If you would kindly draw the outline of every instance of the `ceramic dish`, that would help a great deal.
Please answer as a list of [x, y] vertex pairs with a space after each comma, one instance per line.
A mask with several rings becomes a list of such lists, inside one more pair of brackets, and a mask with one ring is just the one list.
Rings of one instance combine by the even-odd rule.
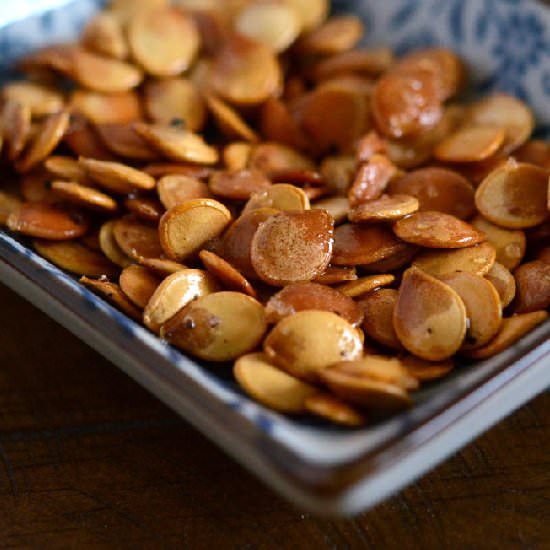
[[[364, 510], [416, 478], [511, 411], [550, 385], [550, 322], [546, 322], [512, 348], [487, 361], [457, 369], [449, 377], [418, 392], [414, 408], [377, 425], [354, 430], [336, 428], [320, 422], [282, 416], [269, 411], [245, 397], [236, 386], [228, 369], [201, 365], [183, 355], [88, 291], [73, 279], [31, 251], [24, 240], [0, 230], [0, 280], [38, 306], [125, 371], [272, 486], [299, 505], [322, 515], [344, 515]], [[473, 66], [477, 90], [507, 90], [527, 100], [541, 121], [539, 133], [544, 134], [550, 126], [550, 10], [529, 0], [384, 0], [333, 2], [337, 11], [352, 11], [365, 18], [368, 42], [389, 44], [400, 50], [432, 44], [450, 45]], [[84, 20], [97, 9], [100, 2], [89, 0], [30, 0], [18, 2], [18, 10], [0, 6], [0, 49], [4, 76], [11, 60], [31, 49], [75, 37]]]

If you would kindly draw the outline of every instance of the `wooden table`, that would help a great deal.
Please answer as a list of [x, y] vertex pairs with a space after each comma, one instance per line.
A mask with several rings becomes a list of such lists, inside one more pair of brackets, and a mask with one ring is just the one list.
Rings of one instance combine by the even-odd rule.
[[0, 285], [0, 549], [154, 549], [159, 548], [326, 549], [367, 548], [378, 549], [548, 549], [550, 545], [550, 394], [542, 395], [409, 488], [373, 510], [351, 520], [328, 521], [315, 518], [279, 498], [124, 374], [22, 299]]

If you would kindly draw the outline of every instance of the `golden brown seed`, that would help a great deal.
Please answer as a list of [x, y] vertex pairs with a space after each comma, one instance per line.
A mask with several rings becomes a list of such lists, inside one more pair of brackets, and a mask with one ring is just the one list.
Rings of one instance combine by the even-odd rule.
[[[396, 140], [388, 140], [386, 145], [388, 158], [398, 167], [405, 170], [414, 169], [426, 163], [431, 157], [431, 147], [419, 146], [415, 144], [411, 144], [406, 141]], [[433, 128], [427, 131], [425, 134], [435, 132], [441, 121]]]
[[251, 142], [255, 142], [259, 141], [259, 137], [240, 115], [237, 111], [212, 94], [206, 94], [205, 98], [208, 108], [212, 115], [218, 127], [222, 134], [231, 139], [242, 139]]
[[6, 224], [10, 230], [34, 237], [51, 240], [66, 240], [81, 237], [88, 231], [91, 222], [82, 212], [65, 207], [37, 202], [35, 203], [23, 203], [7, 217]]
[[532, 227], [541, 223], [550, 216], [547, 206], [548, 180], [548, 172], [539, 167], [510, 160], [490, 173], [476, 190], [475, 199], [477, 208], [486, 219], [502, 227], [516, 229]]
[[184, 129], [176, 127], [170, 127], [159, 125], [149, 125], [142, 123], [136, 123], [134, 127], [135, 131], [163, 155], [170, 159], [175, 161], [190, 162], [200, 164], [215, 164], [218, 160], [219, 155], [216, 149], [208, 144], [198, 135]]
[[251, 212], [255, 210], [264, 208], [275, 209], [283, 211], [302, 211], [310, 209], [310, 203], [308, 197], [302, 189], [292, 185], [291, 184], [275, 184], [263, 191], [251, 196], [244, 209], [243, 214]]
[[476, 162], [484, 160], [488, 158], [498, 151], [504, 142], [506, 135], [505, 131], [501, 128], [493, 126], [486, 126], [477, 125], [473, 126], [466, 126], [459, 129], [445, 138], [433, 151], [434, 156], [439, 160], [449, 162]]
[[284, 102], [276, 98], [269, 98], [262, 106], [260, 126], [261, 133], [265, 140], [284, 144], [295, 149], [307, 151], [310, 147], [308, 140], [287, 106]]
[[362, 354], [362, 341], [359, 331], [337, 314], [324, 311], [301, 311], [283, 319], [275, 326], [264, 341], [264, 351], [271, 362], [298, 378], [308, 381], [318, 381], [320, 371], [337, 361], [358, 359]]
[[69, 181], [75, 181], [81, 183], [85, 183], [87, 179], [86, 172], [76, 159], [66, 156], [50, 156], [44, 161], [44, 165], [48, 172], [61, 179]]
[[381, 260], [376, 261], [367, 265], [361, 266], [362, 270], [368, 273], [382, 273], [390, 271], [396, 271], [402, 268], [411, 262], [411, 261], [417, 254], [419, 250], [416, 246], [405, 243], [403, 243], [405, 246], [399, 249], [394, 253]]
[[282, 286], [295, 282], [311, 280], [324, 272], [331, 258], [333, 238], [333, 220], [327, 212], [320, 210], [310, 210], [301, 212], [282, 212], [269, 218], [260, 224], [252, 240], [251, 249], [251, 259], [253, 267], [260, 278], [271, 285]]
[[327, 198], [321, 199], [311, 205], [312, 209], [326, 210], [334, 219], [335, 224], [343, 223], [347, 219], [349, 208], [349, 200], [345, 197], [331, 197]]
[[80, 114], [71, 115], [71, 121], [63, 139], [64, 143], [68, 145], [72, 152], [78, 156], [100, 160], [115, 160], [114, 156], [105, 146], [90, 123]]
[[247, 200], [253, 194], [259, 193], [263, 190], [271, 187], [271, 183], [261, 171], [245, 169], [232, 172], [230, 171], [220, 171], [215, 173], [210, 177], [209, 186], [210, 191], [215, 195], [226, 199]]
[[334, 54], [349, 50], [355, 46], [360, 39], [364, 30], [362, 22], [358, 17], [349, 15], [350, 16], [334, 16], [330, 18], [323, 24], [316, 29], [302, 36], [299, 42], [300, 51], [309, 54]]
[[440, 100], [440, 92], [437, 82], [430, 71], [420, 68], [401, 71], [390, 71], [381, 76], [374, 88], [372, 96], [372, 112], [377, 128], [386, 136], [398, 139], [409, 136], [414, 136], [427, 129], [433, 127], [440, 121], [443, 112]]
[[83, 31], [82, 38], [82, 42], [85, 47], [99, 54], [118, 59], [125, 59], [128, 55], [128, 47], [121, 22], [116, 16], [108, 12], [104, 12], [98, 14], [87, 23]]
[[356, 167], [356, 161], [354, 157], [349, 155], [339, 155], [337, 156], [328, 156], [324, 158], [321, 164], [320, 169], [321, 174], [326, 186], [334, 193], [339, 195], [346, 194], [355, 177]]
[[206, 111], [204, 103], [197, 87], [192, 81], [182, 78], [166, 78], [164, 79], [148, 81], [144, 87], [144, 107], [148, 115], [153, 122], [166, 125], [178, 120], [183, 121], [187, 129], [193, 132], [199, 131], [203, 128], [206, 118]]
[[223, 163], [228, 170], [240, 170], [246, 168], [252, 147], [249, 143], [239, 141], [231, 143], [224, 147], [223, 152]]
[[364, 296], [359, 303], [364, 313], [364, 319], [362, 327], [366, 335], [375, 341], [394, 350], [403, 350], [403, 346], [397, 336], [393, 324], [393, 315], [398, 295], [398, 291], [394, 289], [381, 289], [369, 293]]
[[356, 267], [342, 267], [329, 265], [323, 273], [314, 279], [314, 281], [324, 285], [329, 285], [338, 284], [344, 282], [357, 280]]
[[[121, 24], [126, 25], [133, 16], [143, 11], [166, 6], [169, 4], [168, 0], [110, 0], [109, 5], [109, 11], [119, 20]], [[183, 0], [179, 0], [180, 3], [183, 3]]]
[[351, 298], [329, 287], [317, 283], [308, 282], [291, 284], [285, 287], [270, 298], [266, 305], [266, 314], [268, 322], [276, 323], [285, 317], [292, 315], [299, 311], [311, 310], [330, 311], [339, 315], [355, 327], [361, 323], [363, 317], [360, 308]]
[[145, 306], [143, 317], [144, 324], [155, 333], [159, 333], [161, 325], [170, 319], [179, 311], [194, 300], [198, 298], [219, 290], [219, 285], [206, 271], [195, 269], [181, 269], [166, 277], [157, 287]]
[[520, 230], [514, 230], [501, 228], [486, 220], [481, 216], [477, 216], [471, 223], [476, 228], [486, 234], [488, 242], [494, 246], [496, 250], [496, 261], [500, 263], [508, 269], [511, 270], [515, 269], [521, 262], [525, 253], [526, 245], [526, 239], [524, 231]]
[[231, 220], [231, 213], [224, 205], [212, 199], [193, 199], [169, 209], [162, 217], [159, 224], [159, 234], [163, 250], [169, 257], [175, 260], [183, 260], [196, 253], [210, 240], [219, 236]]
[[85, 286], [91, 289], [105, 299], [116, 308], [120, 310], [134, 321], [141, 322], [141, 312], [128, 298], [122, 291], [118, 285], [107, 280], [99, 279], [91, 279], [85, 276], [82, 276], [79, 281]]
[[139, 264], [149, 269], [149, 270], [163, 278], [184, 269], [188, 269], [186, 265], [163, 258], [149, 258], [139, 257], [138, 260]]
[[21, 204], [21, 200], [16, 196], [5, 192], [0, 190], [0, 226], [5, 225], [10, 214], [18, 209]]
[[118, 273], [119, 269], [100, 253], [96, 252], [77, 242], [71, 241], [57, 241], [35, 240], [32, 245], [38, 253], [57, 266], [65, 270], [78, 275], [84, 275], [97, 278], [102, 276], [111, 277], [115, 277]]
[[531, 134], [534, 127], [535, 120], [533, 115], [529, 108], [520, 100], [512, 96], [504, 94], [495, 94], [479, 101], [472, 106], [467, 114], [468, 122], [472, 124], [495, 126], [502, 128], [505, 132], [505, 139], [502, 145], [502, 153], [508, 154], [515, 150], [527, 140]]
[[154, 177], [162, 177], [166, 175], [184, 175], [196, 178], [202, 180], [207, 180], [212, 172], [212, 168], [192, 164], [182, 163], [162, 162], [164, 163], [151, 163], [144, 167], [143, 171]]
[[127, 91], [139, 85], [143, 79], [143, 74], [141, 70], [134, 66], [125, 62], [110, 58], [106, 58], [80, 48], [77, 48], [72, 51], [71, 59], [70, 76], [80, 84], [86, 88], [100, 92], [111, 93]]
[[294, 116], [300, 122], [300, 126], [306, 135], [311, 138], [318, 151], [325, 152], [336, 150], [343, 153], [348, 153], [352, 151], [355, 144], [367, 128], [368, 118], [368, 108], [364, 92], [360, 90], [337, 81], [330, 81], [316, 87], [313, 91], [302, 97]]
[[120, 275], [119, 282], [120, 288], [129, 299], [138, 307], [142, 309], [145, 308], [151, 297], [154, 293], [161, 281], [158, 277], [151, 273], [151, 271], [141, 265], [132, 264], [123, 270]]
[[514, 157], [520, 162], [532, 164], [539, 166], [542, 168], [550, 169], [550, 145], [548, 142], [541, 140], [530, 140], [514, 152]]
[[142, 223], [130, 217], [124, 217], [114, 221], [113, 230], [113, 235], [119, 247], [126, 255], [135, 260], [140, 257], [159, 258], [163, 253], [159, 240], [157, 228], [146, 224]]
[[34, 202], [51, 203], [58, 202], [58, 197], [51, 191], [50, 187], [51, 177], [49, 173], [41, 167], [37, 167], [29, 172], [22, 175], [20, 182], [20, 189], [23, 199], [28, 202]]
[[279, 210], [271, 208], [259, 208], [242, 214], [228, 229], [223, 237], [221, 249], [222, 251], [221, 255], [247, 278], [257, 279], [258, 277], [252, 265], [251, 258], [251, 243], [259, 225], [271, 216], [279, 213]]
[[79, 239], [79, 242], [88, 248], [94, 251], [98, 252], [102, 252], [101, 248], [100, 243], [99, 235], [100, 231], [96, 229]]
[[381, 225], [348, 224], [339, 225], [334, 232], [334, 244], [331, 262], [336, 265], [361, 265], [373, 263], [390, 257], [409, 248], [409, 246], [396, 238], [392, 231]]
[[397, 195], [383, 195], [379, 198], [363, 203], [357, 205], [350, 210], [348, 215], [349, 221], [358, 223], [373, 222], [394, 221], [402, 218], [417, 211], [419, 206], [419, 201], [414, 197], [407, 195], [395, 194]]
[[401, 358], [402, 364], [409, 374], [415, 378], [420, 382], [429, 382], [443, 377], [453, 370], [455, 364], [451, 358], [444, 361], [438, 362], [427, 361], [414, 356], [415, 355], [407, 355]]
[[282, 172], [287, 172], [307, 170], [314, 171], [315, 166], [309, 158], [295, 150], [282, 144], [271, 142], [264, 142], [253, 147], [249, 159], [248, 167], [257, 169], [262, 171], [270, 178]]
[[388, 274], [381, 274], [379, 275], [375, 275], [365, 276], [339, 286], [336, 289], [346, 296], [355, 297], [361, 296], [378, 288], [389, 285], [395, 280], [395, 276]]
[[53, 71], [68, 74], [71, 69], [73, 52], [76, 47], [72, 44], [59, 44], [41, 48], [32, 52], [21, 58], [17, 61], [16, 68], [21, 71], [30, 73], [30, 75], [34, 75], [38, 74], [39, 79], [43, 77], [46, 82], [50, 79], [49, 73]]
[[285, 2], [295, 10], [299, 17], [301, 23], [300, 26], [305, 31], [309, 31], [320, 26], [327, 16], [329, 11], [329, 0], [285, 0]]
[[149, 144], [140, 136], [136, 133], [131, 125], [125, 124], [110, 123], [108, 124], [101, 124], [96, 126], [97, 133], [102, 141], [109, 150], [116, 154], [130, 159], [143, 160], [153, 160], [158, 158], [159, 154], [149, 146]]
[[413, 265], [434, 276], [439, 276], [462, 271], [473, 273], [479, 275], [486, 275], [494, 263], [496, 258], [496, 251], [493, 245], [486, 243], [482, 243], [479, 245], [461, 249], [452, 250], [430, 251], [423, 252], [414, 258]]
[[400, 239], [413, 244], [431, 248], [462, 248], [471, 246], [486, 240], [485, 235], [467, 223], [454, 216], [434, 211], [415, 212], [408, 217], [398, 220], [394, 225], [394, 232]]
[[70, 104], [72, 109], [84, 115], [87, 119], [95, 124], [101, 124], [116, 123], [121, 124], [133, 122], [142, 118], [142, 116], [139, 96], [133, 91], [120, 92], [116, 93], [105, 93], [83, 90], [76, 90], [72, 95]]
[[339, 373], [378, 381], [393, 384], [405, 390], [413, 390], [418, 388], [418, 381], [411, 377], [403, 367], [399, 358], [392, 358], [374, 354], [368, 354], [359, 360], [339, 362], [332, 367]]
[[437, 211], [456, 216], [461, 219], [468, 219], [475, 211], [474, 188], [463, 176], [451, 170], [437, 167], [427, 167], [410, 172], [392, 180], [389, 185], [389, 193], [394, 194], [404, 194], [417, 197], [420, 211]]
[[347, 74], [351, 73], [377, 76], [387, 70], [394, 61], [394, 57], [392, 51], [388, 48], [383, 47], [379, 48], [357, 49], [335, 54], [318, 62], [313, 68], [310, 75], [316, 80], [325, 80], [343, 74]]
[[122, 250], [115, 239], [113, 231], [114, 221], [111, 220], [104, 223], [101, 227], [99, 233], [99, 243], [101, 250], [109, 260], [120, 267], [125, 268], [133, 262], [133, 259], [126, 255]]
[[374, 154], [368, 163], [361, 165], [357, 171], [354, 181], [348, 192], [348, 197], [352, 207], [367, 201], [379, 198], [385, 190], [391, 180], [397, 173], [397, 169], [385, 155]]
[[508, 318], [503, 318], [500, 330], [496, 337], [484, 347], [469, 351], [464, 354], [474, 359], [485, 359], [493, 356], [503, 351], [511, 346], [529, 332], [548, 318], [548, 312], [544, 311], [529, 312], [531, 313], [518, 314]]
[[165, 210], [161, 203], [155, 198], [130, 196], [124, 199], [124, 205], [128, 211], [134, 214], [139, 218], [145, 221], [158, 223]]
[[232, 104], [241, 105], [249, 105], [260, 104], [271, 96], [277, 95], [281, 87], [282, 81], [281, 69], [275, 53], [269, 47], [238, 34], [230, 34], [216, 55], [212, 65], [210, 83], [215, 93]]
[[31, 110], [29, 106], [14, 100], [7, 100], [3, 105], [0, 119], [5, 147], [7, 151], [7, 159], [11, 162], [15, 160], [23, 150], [30, 136], [31, 130]]
[[344, 401], [330, 394], [326, 393], [317, 392], [312, 395], [308, 396], [305, 401], [305, 407], [307, 412], [314, 415], [340, 425], [349, 426], [361, 426], [367, 424], [367, 419], [365, 415], [361, 413]]
[[547, 309], [550, 305], [550, 265], [540, 260], [534, 260], [523, 264], [514, 271], [514, 275], [516, 282], [516, 290], [515, 313], [525, 313], [543, 309]]
[[465, 70], [459, 57], [453, 51], [443, 48], [429, 48], [411, 52], [402, 57], [397, 63], [397, 67], [401, 70], [409, 68], [420, 68], [430, 73], [437, 83], [438, 93], [441, 100], [446, 100], [453, 96], [463, 87], [465, 79]]
[[73, 203], [78, 204], [96, 211], [111, 213], [118, 210], [118, 206], [115, 200], [110, 196], [95, 189], [75, 182], [65, 181], [53, 181], [50, 188], [59, 196]]
[[269, 0], [259, 3], [250, 3], [239, 13], [234, 23], [235, 30], [245, 36], [264, 44], [275, 52], [281, 52], [287, 49], [297, 37], [301, 30], [301, 23], [299, 15], [290, 5], [273, 0]]
[[412, 403], [406, 389], [402, 383], [414, 383], [414, 379], [410, 377], [397, 359], [391, 359], [371, 355], [357, 361], [340, 362], [321, 371], [318, 376], [334, 393], [345, 401], [352, 403], [358, 406], [380, 411], [396, 411], [409, 407]]
[[157, 189], [160, 200], [166, 209], [168, 209], [193, 199], [210, 198], [211, 195], [207, 184], [194, 177], [175, 174], [177, 175], [168, 175], [161, 178], [157, 183]]
[[511, 272], [503, 265], [501, 263], [495, 262], [489, 271], [485, 276], [488, 281], [495, 287], [499, 295], [502, 307], [503, 309], [510, 304], [514, 298], [516, 293], [516, 284], [515, 279]]
[[149, 190], [155, 188], [155, 182], [154, 178], [141, 171], [121, 163], [108, 161], [97, 160], [90, 158], [80, 158], [79, 162], [86, 172], [88, 177], [107, 190], [117, 193], [124, 194], [130, 193], [137, 189]]
[[260, 343], [267, 328], [263, 306], [253, 298], [238, 292], [224, 291], [201, 297], [191, 303], [162, 326], [161, 336], [169, 342], [196, 357], [209, 361], [227, 361], [232, 360], [255, 349]]
[[253, 297], [257, 297], [256, 292], [252, 286], [243, 275], [230, 264], [216, 254], [207, 250], [203, 250], [198, 254], [205, 267], [210, 273], [222, 283], [222, 285], [230, 290], [238, 291]]
[[40, 117], [56, 113], [62, 110], [64, 106], [64, 98], [61, 92], [55, 89], [42, 84], [28, 81], [19, 81], [6, 84], [2, 89], [2, 97], [7, 101], [14, 101], [30, 109], [32, 116], [36, 117]]
[[257, 401], [270, 408], [280, 412], [293, 414], [306, 412], [306, 399], [318, 393], [317, 389], [293, 377], [271, 364], [264, 353], [251, 353], [241, 356], [235, 363], [233, 371], [235, 378], [244, 391]]
[[468, 320], [468, 325], [464, 342], [462, 349], [474, 349], [483, 346], [495, 336], [499, 329], [502, 318], [500, 298], [495, 288], [489, 281], [478, 275], [466, 272], [445, 275], [440, 279], [454, 290], [459, 295], [465, 306]]
[[155, 76], [174, 76], [188, 69], [192, 64], [197, 54], [200, 44], [200, 37], [193, 19], [177, 8], [167, 6], [148, 11], [144, 10], [134, 16], [130, 21], [128, 29], [128, 40], [133, 57], [144, 69], [148, 73]]
[[427, 360], [438, 361], [451, 357], [462, 345], [466, 334], [467, 322], [466, 310], [463, 302], [457, 293], [450, 287], [419, 269], [412, 267], [405, 272], [400, 288], [394, 312], [394, 328], [399, 339], [403, 345], [410, 353]]
[[16, 163], [16, 169], [20, 172], [26, 172], [43, 160], [52, 152], [59, 143], [68, 127], [69, 123], [69, 113], [65, 110], [48, 116], [40, 126], [35, 137], [30, 143], [26, 151], [23, 155]]

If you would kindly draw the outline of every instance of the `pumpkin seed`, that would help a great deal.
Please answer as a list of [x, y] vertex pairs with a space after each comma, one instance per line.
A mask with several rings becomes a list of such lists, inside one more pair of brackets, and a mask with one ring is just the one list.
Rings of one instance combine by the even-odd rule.
[[267, 328], [263, 306], [253, 298], [239, 292], [223, 291], [202, 296], [188, 305], [162, 326], [160, 335], [169, 342], [196, 357], [210, 361], [227, 361], [232, 360], [255, 349], [260, 343]]
[[231, 220], [231, 213], [224, 205], [212, 199], [192, 199], [176, 206], [169, 208], [160, 220], [159, 227], [160, 240], [162, 248], [168, 257], [175, 260], [183, 260], [196, 253], [210, 240], [220, 235]]
[[322, 370], [334, 363], [343, 360], [356, 360], [362, 355], [363, 345], [359, 331], [337, 314], [325, 311], [300, 311], [279, 321], [264, 340], [264, 351], [269, 360], [290, 374], [304, 380], [314, 382], [318, 381]]
[[295, 414], [306, 412], [306, 399], [319, 391], [312, 386], [303, 382], [281, 370], [270, 363], [265, 354], [261, 353], [250, 353], [238, 358], [234, 366], [233, 373], [238, 383], [246, 393], [264, 405], [279, 412]]

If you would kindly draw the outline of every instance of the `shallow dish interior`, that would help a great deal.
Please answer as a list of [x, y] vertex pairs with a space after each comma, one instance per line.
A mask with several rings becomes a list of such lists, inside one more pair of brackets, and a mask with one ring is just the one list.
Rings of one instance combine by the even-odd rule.
[[[394, 481], [383, 478], [392, 466], [499, 390], [521, 375], [549, 352], [550, 322], [545, 323], [514, 347], [487, 361], [457, 368], [450, 376], [415, 393], [415, 406], [409, 411], [366, 428], [350, 430], [303, 418], [288, 418], [272, 412], [246, 398], [236, 385], [227, 367], [197, 364], [166, 344], [85, 289], [72, 278], [32, 252], [24, 239], [0, 231], [0, 278], [40, 306], [110, 358], [245, 463], [292, 498], [301, 499], [302, 504], [336, 513], [353, 511], [391, 492], [426, 468], [417, 466], [395, 475]], [[550, 12], [532, 0], [384, 0], [334, 0], [334, 10], [361, 14], [367, 25], [367, 44], [389, 44], [401, 52], [414, 47], [441, 44], [453, 47], [469, 61], [473, 77], [472, 93], [500, 90], [511, 92], [528, 101], [539, 117], [539, 134], [544, 135], [550, 128]], [[25, 52], [47, 44], [74, 38], [84, 22], [103, 2], [92, 0], [58, 0], [52, 4], [64, 7], [26, 17], [0, 28], [3, 79], [8, 76], [10, 62]], [[345, 504], [343, 495], [367, 479], [380, 479], [378, 491]], [[522, 393], [524, 400], [543, 389], [549, 380], [540, 379], [540, 385]], [[520, 404], [501, 405], [500, 416]], [[448, 444], [440, 458], [457, 447]], [[470, 438], [480, 430], [471, 429]], [[0, 21], [7, 15], [0, 10]]]

